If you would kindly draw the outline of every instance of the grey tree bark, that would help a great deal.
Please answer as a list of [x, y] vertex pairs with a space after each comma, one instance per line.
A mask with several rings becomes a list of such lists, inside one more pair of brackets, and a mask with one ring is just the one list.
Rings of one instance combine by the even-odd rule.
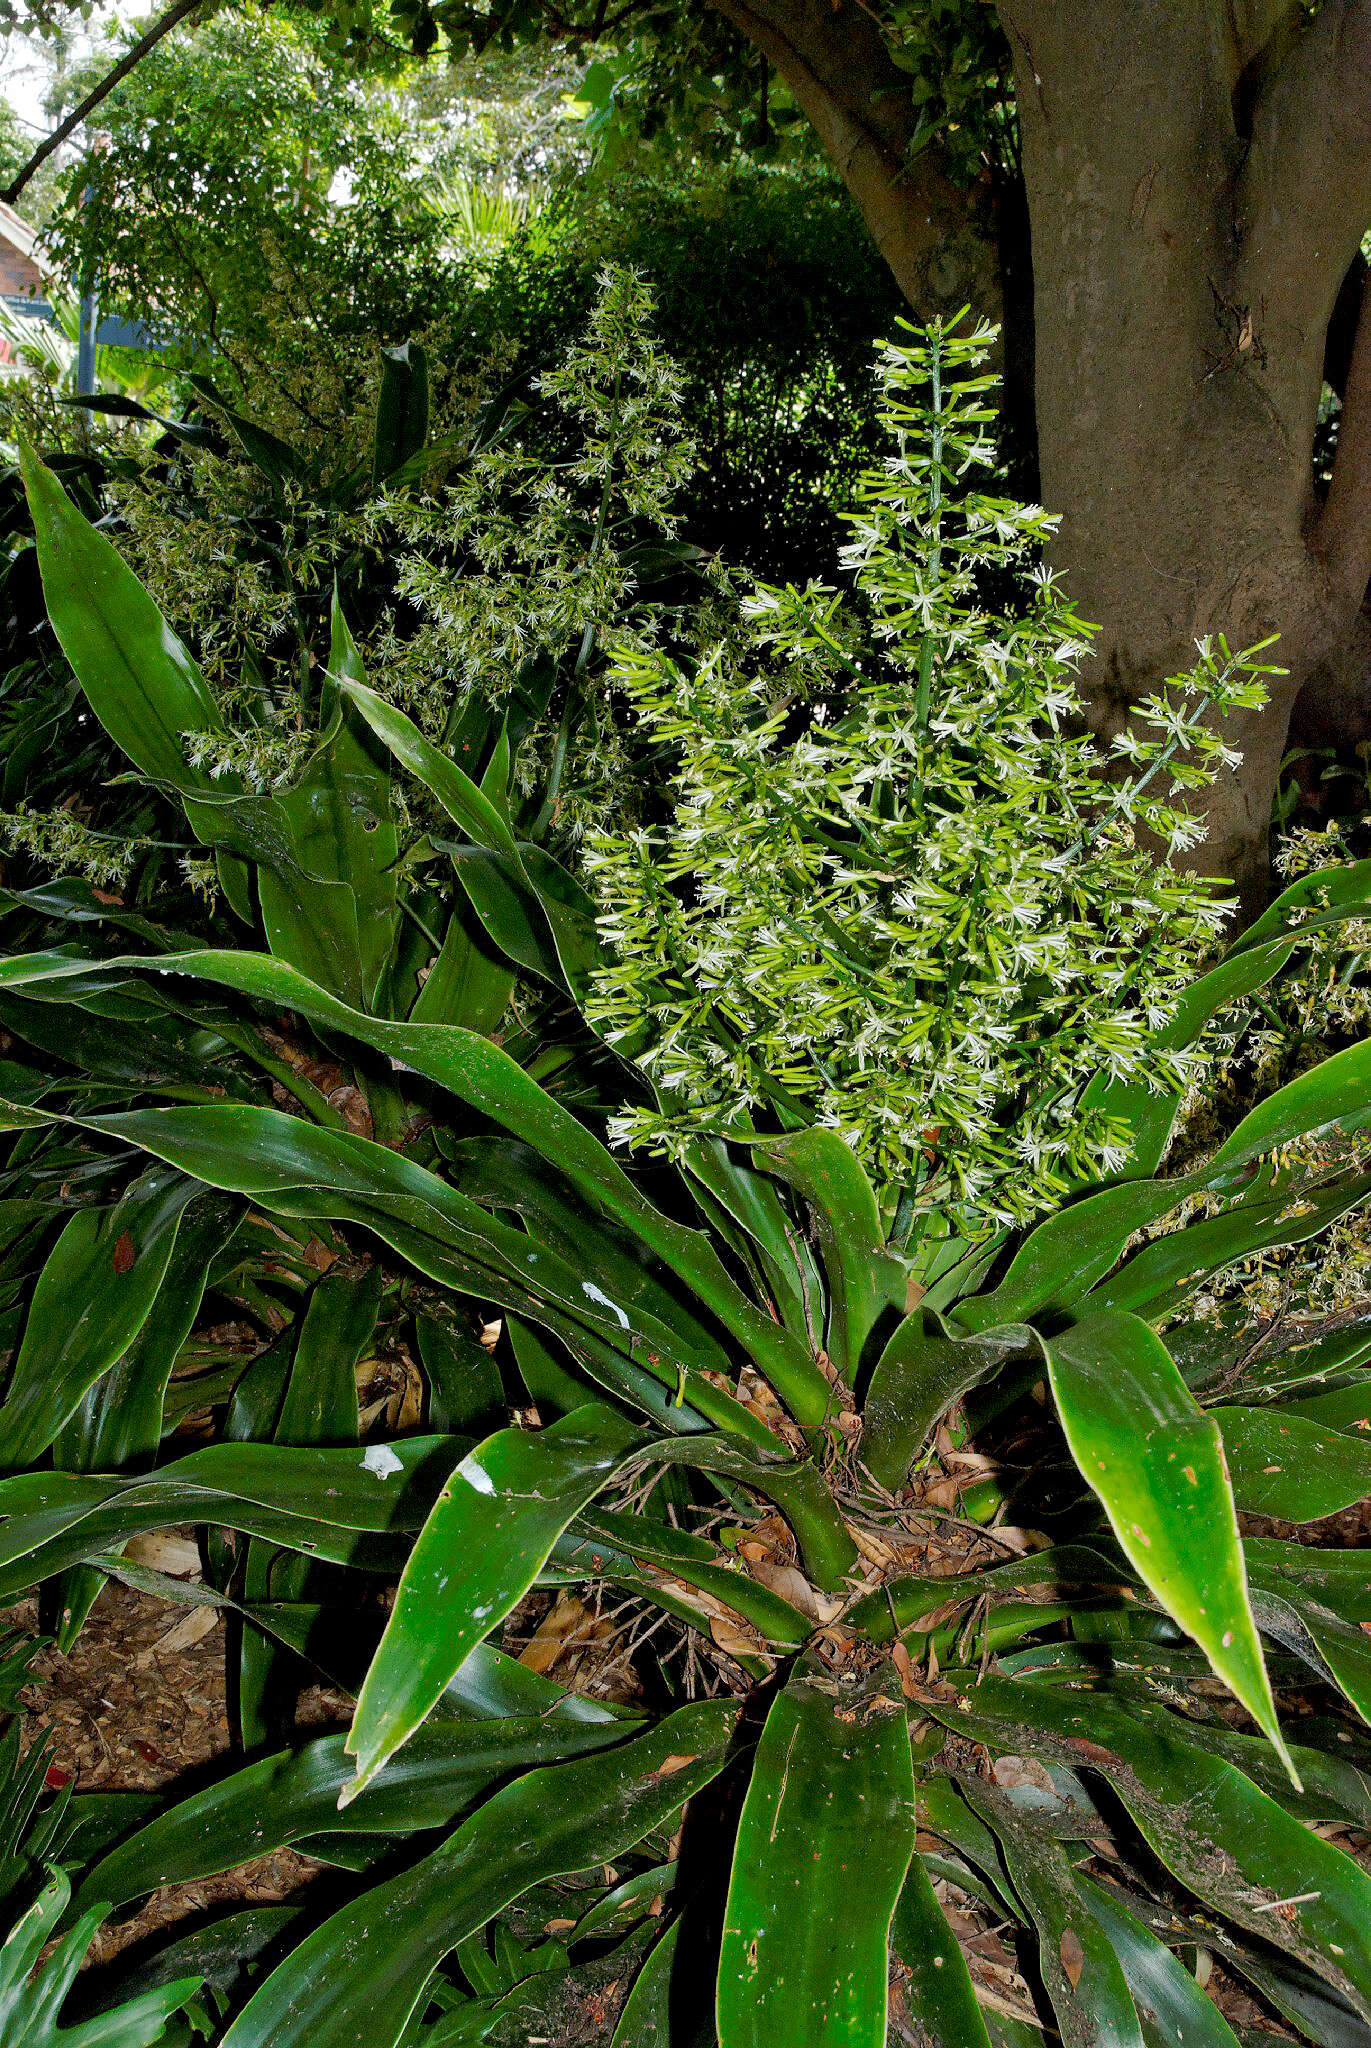
[[[1308, 735], [1342, 742], [1371, 736], [1371, 638], [1363, 608], [1371, 569], [1371, 313], [1364, 311], [1348, 370], [1336, 465], [1326, 503], [1316, 496], [1312, 461], [1330, 316], [1371, 218], [1371, 0], [1326, 0], [1318, 15], [1268, 0], [997, 0], [1013, 56], [1031, 239], [1035, 425], [1043, 502], [1062, 517], [1055, 557], [1080, 612], [1101, 628], [1084, 680], [1093, 724], [1110, 735], [1151, 687], [1191, 666], [1197, 637], [1224, 634], [1234, 648], [1280, 633], [1274, 657], [1289, 671], [1262, 712], [1228, 722], [1244, 761], [1206, 796], [1206, 868], [1234, 878], [1249, 906], [1266, 891], [1269, 812], [1295, 709]], [[1004, 304], [986, 208], [953, 188], [928, 151], [905, 163], [914, 109], [874, 17], [854, 0], [716, 0], [786, 78], [832, 157], [911, 304], [923, 315], [967, 302], [996, 315]]]

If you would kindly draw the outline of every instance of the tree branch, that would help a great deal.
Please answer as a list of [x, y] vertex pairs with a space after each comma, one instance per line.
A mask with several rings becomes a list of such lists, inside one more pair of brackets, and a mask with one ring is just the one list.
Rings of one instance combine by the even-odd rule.
[[1313, 544], [1342, 592], [1360, 606], [1371, 578], [1371, 289], [1364, 283], [1356, 334], [1346, 377], [1336, 450], [1328, 495], [1317, 523]]
[[1000, 312], [998, 265], [989, 231], [976, 221], [970, 200], [940, 170], [933, 150], [908, 158], [916, 122], [907, 79], [893, 63], [879, 24], [863, 6], [840, 0], [711, 0], [711, 4], [758, 48], [786, 82], [848, 188], [903, 293], [918, 314], [929, 314], [969, 304], [992, 319]]
[[41, 145], [21, 168], [0, 197], [12, 206], [44, 161], [80, 126], [108, 95], [166, 35], [203, 4], [203, 0], [175, 0], [175, 4], [149, 28], [107, 75], [84, 98]]
[[1238, 271], [1244, 296], [1256, 314], [1263, 298], [1273, 305], [1284, 298], [1300, 322], [1326, 328], [1338, 290], [1371, 218], [1371, 0], [1328, 0], [1272, 74], [1253, 107], [1251, 141], [1236, 190], [1237, 228], [1243, 244]]

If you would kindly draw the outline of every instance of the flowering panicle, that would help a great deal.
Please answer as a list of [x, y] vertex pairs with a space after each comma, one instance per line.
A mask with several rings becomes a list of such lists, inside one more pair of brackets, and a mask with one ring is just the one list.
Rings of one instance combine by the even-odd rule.
[[[648, 733], [678, 754], [669, 818], [660, 828], [600, 832], [588, 848], [609, 959], [595, 985], [596, 1020], [653, 1078], [659, 1103], [621, 1118], [621, 1138], [670, 1151], [700, 1132], [746, 1134], [815, 1120], [839, 1130], [895, 1200], [950, 1205], [966, 1230], [1029, 1219], [1085, 1173], [1109, 1169], [1121, 1135], [1080, 1097], [1095, 1071], [1168, 1083], [1184, 1077], [1188, 1056], [1156, 1050], [1154, 1037], [1226, 919], [1226, 900], [1171, 863], [1197, 836], [1182, 794], [1211, 780], [1232, 757], [1210, 724], [1215, 713], [1262, 700], [1256, 655], [1202, 645], [1194, 671], [1159, 688], [1108, 759], [1083, 731], [1075, 675], [1090, 635], [1048, 573], [1032, 566], [1053, 520], [975, 485], [993, 463], [986, 329], [943, 325], [883, 351], [882, 374], [889, 457], [862, 481], [850, 519], [851, 599], [823, 586], [758, 590], [745, 605], [741, 629], [682, 660], [651, 644], [619, 647], [614, 674]], [[988, 600], [1013, 585], [1022, 602]]]
[[153, 844], [149, 839], [135, 834], [117, 835], [93, 829], [65, 806], [37, 812], [22, 804], [14, 812], [0, 812], [0, 830], [11, 850], [21, 851], [60, 874], [82, 877], [97, 888], [117, 890], [125, 884], [137, 863]]

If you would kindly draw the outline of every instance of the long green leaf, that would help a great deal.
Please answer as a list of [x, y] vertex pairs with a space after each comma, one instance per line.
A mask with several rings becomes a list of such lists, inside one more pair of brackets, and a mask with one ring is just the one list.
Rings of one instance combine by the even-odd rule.
[[1317, 1423], [1274, 1406], [1258, 1408], [1232, 1406], [1212, 1411], [1221, 1430], [1234, 1494], [1240, 1509], [1297, 1523], [1321, 1520], [1359, 1503], [1371, 1495], [1371, 1440], [1322, 1427]]
[[272, 951], [357, 1007], [371, 1008], [396, 939], [398, 840], [385, 761], [372, 759], [370, 736], [339, 693], [342, 680], [361, 676], [361, 662], [335, 591], [332, 606], [331, 645], [320, 707], [326, 718], [325, 734], [292, 787], [276, 798], [276, 811], [289, 841], [289, 860], [260, 869], [258, 884], [263, 919]]
[[871, 1375], [863, 1405], [862, 1459], [880, 1484], [893, 1491], [902, 1486], [915, 1459], [940, 1417], [956, 1400], [1014, 1360], [1041, 1354], [1036, 1334], [1020, 1324], [972, 1335], [953, 1336], [937, 1314], [921, 1307], [905, 1318], [892, 1334]]
[[[1154, 1849], [1179, 1880], [1213, 1908], [1264, 1939], [1274, 1938], [1347, 1993], [1363, 2014], [1371, 2015], [1371, 1955], [1364, 1936], [1371, 1919], [1371, 1880], [1355, 1861], [1289, 1815], [1228, 1760], [1203, 1752], [1187, 1738], [1186, 1725], [1161, 1711], [1145, 1718], [1135, 1702], [1113, 1701], [1095, 1691], [990, 1676], [965, 1696], [966, 1705], [931, 1700], [928, 1711], [949, 1726], [990, 1746], [993, 1754], [1044, 1754], [1106, 1776]], [[1273, 1928], [1272, 1907], [1287, 1907]]]
[[721, 2048], [770, 2048], [779, 2040], [791, 2048], [884, 2048], [886, 2038], [888, 1947], [893, 1916], [915, 1847], [915, 1814], [912, 1763], [905, 1715], [796, 1679], [772, 1704], [759, 1745], [734, 1851], [719, 1968], [718, 2025]]
[[1107, 1311], [1046, 1342], [1050, 1381], [1062, 1424], [1077, 1467], [1100, 1499], [1127, 1558], [1167, 1611], [1203, 1648], [1215, 1670], [1258, 1721], [1298, 1783], [1282, 1738], [1247, 1593], [1235, 1508], [1217, 1425], [1198, 1408], [1161, 1341], [1147, 1325], [1128, 1315]]
[[357, 1758], [357, 1777], [347, 1799], [364, 1789], [430, 1712], [471, 1649], [489, 1635], [532, 1584], [562, 1530], [646, 1440], [643, 1433], [602, 1407], [584, 1407], [543, 1432], [500, 1431], [468, 1454], [447, 1480], [404, 1571], [385, 1633], [360, 1695], [348, 1745]]
[[[339, 1829], [338, 1800], [353, 1776], [342, 1734], [331, 1734], [293, 1750], [260, 1759], [167, 1808], [122, 1841], [93, 1867], [83, 1882], [78, 1904], [101, 1898], [118, 1905], [168, 1884], [193, 1883], [316, 1834]], [[581, 1722], [539, 1714], [491, 1721], [430, 1721], [377, 1781], [348, 1807], [345, 1829], [360, 1836], [405, 1834], [444, 1827], [497, 1783], [533, 1767], [622, 1743], [634, 1734], [634, 1724]]]
[[733, 1706], [710, 1702], [683, 1708], [645, 1735], [608, 1752], [528, 1774], [495, 1795], [437, 1851], [334, 1914], [286, 1959], [252, 1997], [223, 2040], [222, 2048], [395, 2048], [441, 1958], [512, 1900], [542, 1879], [596, 1867], [625, 1853], [718, 1774], [725, 1761], [736, 1713]]
[[158, 608], [106, 538], [95, 530], [77, 509], [52, 473], [25, 444], [20, 451], [22, 474], [32, 516], [46, 604], [56, 634], [97, 719], [131, 761], [151, 779], [184, 792], [207, 786], [209, 778], [189, 769], [180, 736], [186, 732], [222, 731], [224, 725], [197, 665], [163, 620]]
[[963, 1953], [939, 1903], [925, 1859], [917, 1852], [912, 1860], [898, 1901], [893, 1924], [893, 1950], [910, 1974], [901, 1991], [911, 2021], [927, 2041], [962, 2048], [992, 2048]]
[[885, 1249], [885, 1237], [875, 1197], [862, 1166], [846, 1142], [834, 1131], [818, 1127], [759, 1143], [754, 1148], [777, 1175], [804, 1196], [815, 1218], [820, 1252], [828, 1279], [830, 1311], [826, 1340], [830, 1357], [850, 1384], [856, 1377], [868, 1336], [882, 1312], [904, 1307], [906, 1280], [904, 1269]]
[[1221, 1214], [1168, 1233], [1146, 1246], [1088, 1296], [1092, 1308], [1128, 1310], [1149, 1320], [1180, 1308], [1188, 1292], [1224, 1267], [1259, 1250], [1307, 1241], [1371, 1197], [1371, 1173], [1345, 1175], [1295, 1201], [1287, 1191], [1263, 1201], [1247, 1200]]
[[[355, 1011], [281, 961], [242, 954], [210, 951], [162, 957], [156, 971], [185, 973], [297, 1011], [322, 1028], [339, 1030], [425, 1075], [536, 1148], [582, 1192], [662, 1257], [739, 1339], [802, 1423], [821, 1423], [829, 1411], [833, 1390], [808, 1351], [753, 1304], [733, 1282], [706, 1236], [670, 1219], [648, 1201], [596, 1138], [496, 1045], [476, 1034], [449, 1027], [382, 1022]], [[22, 986], [80, 975], [83, 966], [60, 956], [4, 962], [0, 985]], [[150, 962], [126, 959], [102, 964], [102, 970], [147, 968]]]
[[429, 423], [429, 379], [426, 353], [420, 344], [409, 342], [381, 350], [381, 375], [373, 440], [373, 480], [378, 486], [418, 455], [427, 442]]
[[175, 1173], [155, 1171], [142, 1178], [112, 1210], [80, 1210], [66, 1226], [37, 1281], [19, 1354], [0, 1413], [0, 1469], [11, 1471], [32, 1464], [51, 1443], [96, 1382], [126, 1353], [151, 1313], [170, 1260], [184, 1210], [196, 1193], [195, 1183]]
[[1112, 1946], [1136, 2004], [1149, 2014], [1164, 2048], [1239, 2048], [1238, 2039], [1217, 2007], [1175, 1955], [1128, 1910], [1116, 1893], [1087, 1875], [1076, 1874], [1076, 1889]]
[[960, 1784], [964, 1798], [996, 1834], [1008, 1876], [1038, 1934], [1038, 1964], [1056, 2015], [1064, 2048], [1145, 2048], [1134, 2002], [1114, 1948], [1079, 1890], [1071, 1862], [1061, 1844], [1044, 1839], [1021, 1821], [1008, 1800], [992, 1787], [969, 1778]]
[[[1318, 1675], [1339, 1689], [1360, 1715], [1371, 1725], [1371, 1639], [1360, 1621], [1353, 1623], [1259, 1566], [1249, 1565], [1254, 1610], [1262, 1628], [1303, 1660]], [[1365, 1583], [1365, 1560], [1361, 1566]]]
[[[179, 1352], [195, 1321], [213, 1263], [232, 1242], [242, 1218], [240, 1205], [215, 1193], [204, 1192], [191, 1202], [183, 1216], [158, 1294], [142, 1327], [118, 1361], [92, 1385], [53, 1442], [53, 1463], [60, 1469], [88, 1472], [141, 1468], [153, 1462], [163, 1437], [166, 1391]], [[57, 1648], [67, 1655], [106, 1579], [102, 1572], [82, 1565], [63, 1575], [56, 1601], [60, 1620], [56, 1638]]]
[[219, 1524], [296, 1548], [308, 1555], [347, 1563], [361, 1550], [377, 1569], [385, 1569], [408, 1549], [408, 1538], [420, 1529], [461, 1444], [453, 1438], [420, 1437], [368, 1449], [298, 1451], [282, 1447], [235, 1444], [206, 1446], [146, 1477], [113, 1477], [36, 1471], [0, 1481], [0, 1598], [11, 1599], [68, 1566], [102, 1554], [138, 1533], [185, 1522]]
[[[1181, 1049], [1193, 1044], [1215, 1013], [1268, 985], [1304, 938], [1365, 916], [1371, 887], [1371, 861], [1344, 868], [1327, 869], [1294, 882], [1235, 943], [1227, 956], [1183, 993], [1172, 1022], [1156, 1035], [1158, 1049]], [[1121, 1082], [1102, 1075], [1089, 1085], [1082, 1099], [1083, 1108], [1109, 1114], [1132, 1126], [1132, 1147], [1121, 1173], [1127, 1178], [1153, 1173], [1160, 1163], [1182, 1099], [1182, 1090], [1154, 1088], [1148, 1079]], [[1292, 927], [1290, 916], [1320, 897], [1328, 904]]]
[[41, 1967], [34, 1972], [42, 1952], [58, 1933], [70, 1896], [69, 1879], [59, 1871], [22, 1916], [0, 1949], [0, 2042], [7, 2048], [149, 2048], [164, 2036], [170, 2017], [187, 2004], [201, 1986], [199, 1977], [182, 1978], [157, 1987], [72, 2028], [58, 2028], [58, 2016], [103, 1916], [104, 1908], [96, 1905], [51, 1947]]
[[[1287, 1083], [1246, 1116], [1209, 1162], [1192, 1173], [1169, 1181], [1137, 1180], [1106, 1187], [1049, 1216], [1025, 1240], [1001, 1283], [990, 1293], [957, 1304], [955, 1319], [977, 1331], [997, 1324], [1031, 1319], [1046, 1307], [1073, 1307], [1117, 1263], [1132, 1236], [1197, 1193], [1219, 1193], [1235, 1207], [1254, 1193], [1263, 1201], [1273, 1192], [1270, 1161], [1297, 1140], [1327, 1132], [1351, 1135], [1371, 1122], [1371, 1043], [1370, 1039], [1345, 1049]], [[1293, 1198], [1302, 1192], [1298, 1169], [1280, 1182]]]

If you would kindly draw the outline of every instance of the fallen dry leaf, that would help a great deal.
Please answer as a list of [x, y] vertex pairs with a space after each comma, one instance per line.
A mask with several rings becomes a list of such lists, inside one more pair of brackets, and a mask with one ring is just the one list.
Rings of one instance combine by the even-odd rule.
[[1064, 1929], [1059, 1941], [1059, 1951], [1062, 1968], [1073, 1990], [1078, 1986], [1083, 1972], [1085, 1958], [1082, 1944], [1074, 1930], [1068, 1927]]
[[736, 1658], [755, 1656], [761, 1647], [757, 1640], [721, 1612], [708, 1617], [709, 1633], [716, 1646], [726, 1655]]
[[608, 1626], [575, 1594], [561, 1594], [518, 1658], [519, 1662], [532, 1671], [545, 1675], [565, 1652], [578, 1643], [583, 1643], [604, 1632]]
[[788, 1602], [802, 1614], [814, 1621], [820, 1619], [819, 1603], [815, 1590], [799, 1568], [792, 1564], [777, 1563], [766, 1558], [748, 1562], [750, 1575], [758, 1582]]
[[1013, 1755], [1007, 1755], [993, 1761], [992, 1772], [995, 1783], [1007, 1791], [1030, 1786], [1049, 1795], [1055, 1795], [1054, 1784], [1046, 1768], [1036, 1759]]
[[902, 1641], [897, 1640], [892, 1646], [891, 1657], [899, 1678], [902, 1693], [907, 1701], [917, 1701], [922, 1697], [909, 1651]]
[[218, 1608], [207, 1606], [195, 1606], [156, 1641], [132, 1660], [132, 1668], [141, 1668], [163, 1655], [172, 1655], [189, 1648], [203, 1639], [217, 1624], [220, 1618]]
[[192, 1539], [153, 1532], [133, 1536], [125, 1545], [124, 1554], [131, 1561], [170, 1576], [197, 1580], [201, 1575], [201, 1560], [198, 1544]]

